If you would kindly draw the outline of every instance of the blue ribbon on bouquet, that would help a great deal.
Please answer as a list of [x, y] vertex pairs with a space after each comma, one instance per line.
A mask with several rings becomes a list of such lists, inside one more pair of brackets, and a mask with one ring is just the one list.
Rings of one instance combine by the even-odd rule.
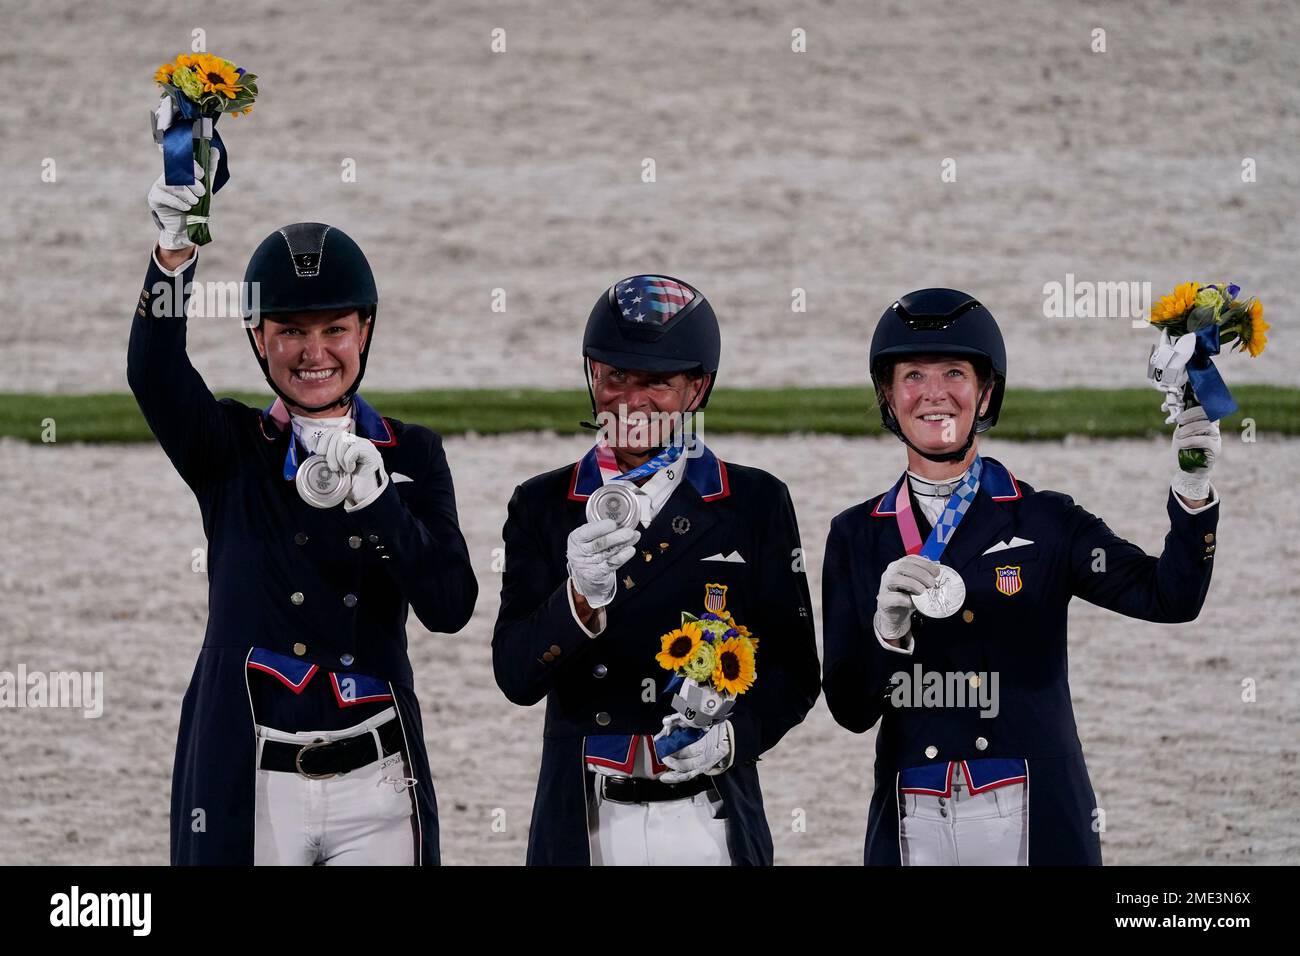
[[180, 115], [164, 133], [162, 142], [164, 159], [165, 181], [168, 185], [193, 185], [195, 181], [194, 174], [193, 127], [195, 120], [210, 119], [213, 125], [211, 145], [220, 150], [218, 166], [213, 175], [213, 192], [219, 191], [229, 179], [227, 149], [215, 127], [220, 114], [205, 117], [190, 99], [183, 95], [176, 95], [171, 97], [177, 106]]
[[1210, 358], [1220, 353], [1220, 337], [1218, 324], [1211, 324], [1194, 332], [1196, 339], [1195, 350], [1186, 365], [1187, 375], [1194, 395], [1204, 409], [1209, 420], [1216, 421], [1236, 411], [1238, 406]]
[[[708, 732], [704, 729], [685, 726], [675, 729], [665, 736], [654, 739], [655, 752], [660, 760], [699, 740]], [[685, 679], [679, 674], [675, 674], [665, 688], [665, 693], [675, 692], [682, 684]]]
[[708, 732], [704, 729], [686, 726], [676, 728], [664, 737], [654, 738], [655, 751], [660, 760], [701, 739]]

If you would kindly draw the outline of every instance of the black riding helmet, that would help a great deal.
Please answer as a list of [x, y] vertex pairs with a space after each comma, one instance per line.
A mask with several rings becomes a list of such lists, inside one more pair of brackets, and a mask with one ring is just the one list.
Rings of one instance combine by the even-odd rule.
[[[883, 426], [923, 456], [932, 461], [962, 460], [977, 435], [996, 425], [1004, 394], [1007, 368], [1004, 340], [994, 317], [978, 300], [966, 293], [951, 289], [933, 288], [915, 291], [899, 299], [886, 310], [877, 324], [870, 348], [870, 371], [881, 412]], [[906, 438], [895, 414], [885, 397], [886, 366], [892, 375], [892, 364], [903, 358], [926, 354], [962, 357], [971, 361], [986, 381], [977, 403], [977, 415], [965, 442], [959, 451], [938, 455], [922, 451]], [[978, 408], [990, 391], [987, 413], [979, 416]]]
[[697, 410], [704, 408], [715, 385], [720, 358], [720, 331], [713, 309], [703, 294], [692, 286], [671, 277], [655, 275], [635, 275], [614, 284], [599, 299], [590, 313], [583, 339], [584, 371], [595, 417], [594, 393], [591, 386], [589, 358], [624, 369], [671, 373], [695, 370], [712, 375]]
[[304, 408], [309, 412], [322, 411], [340, 402], [346, 405], [357, 391], [365, 372], [369, 350], [373, 341], [378, 295], [373, 273], [361, 248], [343, 231], [322, 223], [305, 222], [287, 225], [266, 237], [254, 252], [246, 268], [243, 312], [250, 342], [267, 382], [284, 402], [292, 401], [272, 380], [266, 359], [258, 353], [253, 331], [264, 316], [310, 311], [357, 309], [363, 325], [369, 318], [370, 330], [361, 353], [356, 378], [339, 399], [326, 405]]

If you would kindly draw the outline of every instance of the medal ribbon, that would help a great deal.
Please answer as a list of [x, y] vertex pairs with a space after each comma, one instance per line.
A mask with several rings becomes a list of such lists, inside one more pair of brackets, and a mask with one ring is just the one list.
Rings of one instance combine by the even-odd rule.
[[601, 441], [596, 447], [596, 458], [602, 474], [616, 473], [612, 480], [624, 480], [631, 481], [651, 475], [678, 460], [683, 452], [684, 446], [678, 445], [670, 446], [658, 455], [627, 472], [619, 474], [619, 467], [613, 451], [607, 442]]
[[982, 458], [977, 455], [962, 482], [950, 497], [941, 515], [926, 541], [922, 544], [918, 524], [912, 509], [909, 477], [905, 472], [896, 497], [896, 519], [907, 554], [919, 554], [937, 562], [968, 510], [978, 490], [982, 471]]

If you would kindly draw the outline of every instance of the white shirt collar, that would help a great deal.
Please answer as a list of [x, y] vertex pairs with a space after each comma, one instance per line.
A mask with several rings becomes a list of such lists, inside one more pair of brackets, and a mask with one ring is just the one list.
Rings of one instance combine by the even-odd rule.
[[[656, 471], [642, 486], [636, 486], [641, 510], [641, 525], [646, 528], [662, 509], [675, 490], [681, 485], [688, 464], [684, 457]], [[617, 479], [622, 472], [602, 470], [603, 484]]]
[[327, 430], [334, 428], [345, 428], [349, 431], [355, 433], [355, 423], [350, 411], [347, 416], [316, 418], [291, 414], [291, 421], [294, 434], [301, 443], [309, 452], [314, 454], [320, 437]]

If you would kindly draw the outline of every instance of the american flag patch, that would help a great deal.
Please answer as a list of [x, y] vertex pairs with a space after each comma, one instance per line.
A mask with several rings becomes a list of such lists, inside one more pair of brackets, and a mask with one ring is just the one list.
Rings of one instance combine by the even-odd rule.
[[709, 612], [716, 614], [722, 613], [726, 608], [726, 597], [728, 585], [712, 583], [706, 583], [704, 605]]
[[1022, 580], [1020, 574], [1021, 566], [1000, 566], [995, 568], [996, 576], [995, 585], [998, 591], [1009, 596], [1018, 592], [1022, 586]]
[[613, 291], [624, 320], [639, 323], [665, 325], [679, 312], [692, 302], [696, 296], [693, 290], [669, 278], [650, 275], [630, 277], [616, 284]]

